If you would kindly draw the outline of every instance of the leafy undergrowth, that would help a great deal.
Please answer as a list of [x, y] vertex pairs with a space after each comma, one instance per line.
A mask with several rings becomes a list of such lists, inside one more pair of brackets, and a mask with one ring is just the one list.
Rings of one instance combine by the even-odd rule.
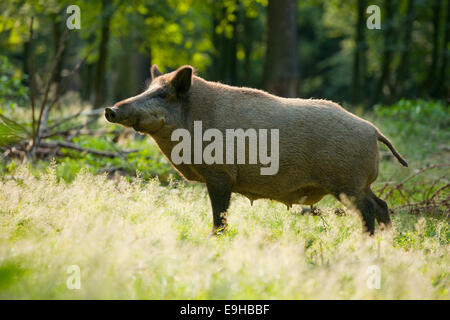
[[[85, 148], [101, 151], [117, 152], [118, 156], [113, 158], [107, 157], [101, 157], [88, 153], [62, 148], [62, 156], [55, 158], [57, 165], [57, 178], [70, 183], [83, 168], [94, 174], [101, 174], [106, 172], [110, 176], [119, 175], [126, 176], [130, 182], [137, 174], [145, 181], [157, 177], [162, 182], [166, 183], [172, 178], [181, 179], [180, 175], [172, 168], [169, 162], [160, 151], [158, 147], [151, 137], [143, 137], [136, 139], [130, 130], [126, 131], [120, 128], [118, 129], [124, 137], [120, 139], [120, 143], [114, 142], [114, 134], [110, 133], [95, 137], [93, 136], [81, 135], [73, 139], [73, 143]], [[11, 159], [0, 168], [0, 174], [13, 175], [16, 169], [21, 163], [22, 159]], [[48, 167], [50, 161], [41, 159], [32, 164], [27, 165], [35, 176], [39, 177], [42, 172]], [[103, 119], [99, 119], [99, 128], [108, 128]], [[133, 152], [121, 153], [121, 149], [134, 151]]]
[[[359, 218], [348, 211], [339, 216], [333, 213], [337, 205], [328, 199], [319, 205], [323, 216], [301, 215], [299, 206], [289, 211], [279, 203], [263, 200], [255, 201], [252, 207], [246, 198], [234, 195], [229, 213], [229, 233], [218, 238], [210, 237], [211, 219], [209, 200], [204, 186], [173, 181], [166, 187], [156, 180], [144, 183], [138, 178], [131, 183], [124, 178], [114, 180], [82, 170], [70, 184], [56, 178], [57, 166], [53, 166], [38, 179], [25, 167], [18, 167], [13, 178], [0, 182], [0, 298], [22, 298], [77, 299], [81, 298], [198, 299], [449, 299], [449, 220], [441, 213], [412, 215], [405, 210], [397, 210], [393, 216], [393, 228], [387, 231], [378, 230], [374, 237], [362, 236]], [[80, 268], [80, 289], [70, 289], [75, 275]], [[374, 278], [379, 271], [380, 278], [379, 289]]]
[[446, 105], [442, 102], [438, 101], [418, 99], [419, 100], [401, 100], [389, 106], [379, 105], [375, 106], [374, 115], [368, 115], [394, 143], [398, 150], [409, 158], [416, 161], [420, 161], [422, 165], [426, 163], [442, 163], [442, 157], [444, 153], [448, 161], [450, 151], [448, 143], [450, 140], [450, 106]]

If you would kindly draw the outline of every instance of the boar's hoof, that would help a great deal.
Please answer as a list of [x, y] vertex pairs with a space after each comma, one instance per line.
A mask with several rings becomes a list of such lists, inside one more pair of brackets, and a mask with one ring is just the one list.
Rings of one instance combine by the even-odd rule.
[[309, 207], [303, 207], [300, 213], [301, 215], [305, 215], [310, 213], [311, 211]]
[[224, 225], [223, 227], [217, 228], [213, 228], [212, 232], [211, 232], [210, 236], [213, 237], [221, 236], [226, 234], [226, 228]]

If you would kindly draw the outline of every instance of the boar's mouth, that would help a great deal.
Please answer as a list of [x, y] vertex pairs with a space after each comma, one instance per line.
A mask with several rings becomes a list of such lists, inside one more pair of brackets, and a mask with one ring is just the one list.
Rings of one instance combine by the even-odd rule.
[[142, 122], [140, 118], [137, 118], [132, 126], [134, 130], [138, 132], [150, 134], [151, 135], [157, 133], [164, 125], [164, 121], [160, 120], [150, 121], [150, 122], [143, 120]]
[[140, 121], [141, 120], [137, 119], [132, 126], [135, 131], [139, 131], [139, 127]]

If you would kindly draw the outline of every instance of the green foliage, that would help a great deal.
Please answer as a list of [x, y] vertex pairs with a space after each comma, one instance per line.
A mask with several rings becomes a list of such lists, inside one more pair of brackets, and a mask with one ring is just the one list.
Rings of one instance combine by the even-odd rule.
[[409, 157], [413, 157], [421, 160], [439, 152], [446, 147], [446, 143], [450, 140], [450, 132], [448, 129], [450, 126], [450, 110], [449, 106], [440, 101], [426, 100], [421, 99], [417, 100], [407, 100], [403, 99], [392, 105], [377, 105], [374, 107], [375, 121], [380, 124], [381, 130], [396, 142], [401, 142], [403, 148], [408, 148]]
[[[72, 181], [81, 170], [85, 169], [95, 174], [111, 171], [113, 173], [117, 171], [120, 174], [130, 177], [138, 175], [144, 182], [156, 177], [163, 182], [167, 182], [171, 176], [179, 177], [175, 170], [171, 167], [168, 161], [160, 152], [156, 145], [149, 138], [144, 140], [127, 139], [121, 144], [121, 148], [137, 150], [137, 152], [126, 153], [117, 157], [112, 158], [106, 157], [100, 157], [89, 153], [83, 154], [78, 151], [63, 148], [62, 151], [66, 156], [56, 160], [58, 164], [56, 173], [58, 177], [63, 179], [68, 182]], [[86, 148], [104, 151], [118, 152], [117, 148], [112, 141], [112, 136], [95, 137], [83, 136], [74, 138], [74, 143]]]
[[[399, 131], [405, 131], [406, 135], [422, 133], [426, 127], [444, 129], [450, 127], [450, 107], [441, 101], [425, 100], [421, 99], [417, 100], [408, 100], [402, 99], [396, 103], [389, 106], [380, 105], [376, 105], [374, 109], [376, 115], [381, 118], [386, 118], [399, 124]], [[401, 126], [399, 122], [403, 123]]]
[[14, 68], [6, 56], [1, 56], [0, 59], [0, 146], [6, 146], [21, 140], [25, 138], [28, 134], [28, 131], [25, 126], [12, 118], [11, 115], [15, 110], [18, 104], [22, 105], [28, 102], [28, 88], [23, 83], [25, 77], [20, 76], [14, 72]]
[[28, 100], [28, 87], [23, 84], [23, 82], [26, 77], [17, 75], [14, 70], [13, 66], [6, 56], [0, 56], [0, 105], [4, 106], [6, 105], [11, 108], [15, 107], [16, 103], [25, 104]]
[[[200, 75], [212, 80], [238, 85], [261, 87], [266, 47], [266, 15], [268, 8], [268, 0], [237, 0], [215, 1], [174, 0], [166, 1], [134, 0], [130, 2], [118, 0], [108, 1], [95, 1], [81, 0], [76, 3], [81, 8], [81, 30], [70, 31], [62, 65], [66, 67], [74, 64], [86, 53], [88, 48], [95, 48], [86, 61], [91, 70], [82, 74], [83, 98], [87, 100], [91, 97], [92, 79], [98, 61], [103, 27], [109, 30], [109, 42], [105, 44], [108, 51], [106, 91], [107, 101], [111, 102], [120, 97], [128, 97], [142, 90], [147, 75], [143, 71], [148, 69], [149, 62], [159, 64], [161, 71], [170, 71], [184, 64], [193, 64]], [[364, 40], [356, 44], [357, 1], [325, 1], [298, 1], [299, 59], [301, 96], [331, 99], [341, 102], [349, 101], [353, 74], [355, 51], [364, 49], [363, 76], [362, 81], [363, 101], [370, 100], [380, 78], [385, 47], [392, 52], [389, 69], [390, 88], [383, 88], [388, 102], [403, 96], [445, 97], [445, 82], [440, 68], [445, 52], [444, 33], [446, 20], [447, 4], [443, 4], [437, 44], [433, 43], [433, 26], [434, 12], [428, 1], [414, 1], [416, 13], [412, 17], [408, 16], [406, 1], [396, 2], [392, 16], [388, 18], [386, 10], [387, 1], [375, 0], [370, 3], [380, 6], [382, 14], [382, 30], [364, 30]], [[35, 17], [35, 64], [38, 74], [48, 70], [53, 58], [57, 39], [55, 31], [59, 29], [61, 34], [65, 31], [66, 7], [72, 3], [67, 0], [53, 1], [35, 0], [31, 1], [3, 0], [0, 5], [0, 42], [3, 54], [14, 58], [15, 67], [26, 73], [28, 27], [31, 15]], [[410, 42], [406, 43], [405, 26], [410, 24], [417, 20]], [[420, 62], [433, 60], [435, 55], [440, 62], [430, 70], [430, 64]], [[384, 36], [388, 30], [394, 32], [388, 40]], [[408, 60], [403, 59], [403, 52], [408, 52]], [[401, 61], [407, 61], [407, 66], [402, 66]]]
[[7, 146], [22, 140], [28, 136], [28, 132], [26, 128], [20, 124], [9, 118], [5, 116], [0, 113], [0, 146], [2, 147]]

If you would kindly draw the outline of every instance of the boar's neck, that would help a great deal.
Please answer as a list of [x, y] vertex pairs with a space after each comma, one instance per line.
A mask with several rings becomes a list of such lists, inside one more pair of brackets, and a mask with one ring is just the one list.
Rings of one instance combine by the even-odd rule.
[[[194, 76], [189, 94], [183, 102], [182, 109], [178, 119], [179, 127], [186, 129], [191, 132], [191, 137], [193, 137], [193, 127], [194, 121], [201, 121], [207, 126], [214, 123], [214, 111], [220, 101], [219, 97], [221, 92], [219, 88], [220, 84], [206, 81], [198, 77]], [[158, 145], [161, 151], [176, 169], [180, 173], [188, 180], [204, 182], [204, 178], [200, 175], [193, 165], [174, 165], [171, 160], [171, 152], [174, 146], [180, 142], [171, 140], [171, 134], [178, 127], [165, 127], [152, 136]]]
[[210, 82], [194, 75], [192, 85], [188, 97], [184, 102], [184, 110], [183, 119], [185, 128], [192, 132], [194, 121], [201, 121], [205, 124], [215, 120], [215, 114], [221, 100], [220, 98], [221, 90], [223, 96], [224, 92], [220, 88], [220, 83]]
[[193, 136], [194, 121], [201, 121], [206, 126], [215, 124], [217, 115], [217, 110], [223, 103], [219, 96], [224, 95], [226, 89], [225, 86], [218, 83], [206, 81], [200, 77], [194, 76], [192, 84], [187, 97], [182, 101], [182, 105], [180, 113], [176, 117], [177, 126], [158, 132], [159, 140], [170, 140], [171, 133], [177, 128], [183, 128], [189, 130]]
[[169, 129], [163, 129], [152, 135], [153, 138], [157, 144], [160, 150], [168, 160], [175, 169], [186, 179], [191, 181], [195, 181], [204, 182], [203, 178], [194, 167], [193, 165], [189, 164], [182, 164], [176, 165], [172, 162], [171, 157], [171, 153], [174, 146], [180, 142], [171, 140], [171, 134], [175, 128]]

